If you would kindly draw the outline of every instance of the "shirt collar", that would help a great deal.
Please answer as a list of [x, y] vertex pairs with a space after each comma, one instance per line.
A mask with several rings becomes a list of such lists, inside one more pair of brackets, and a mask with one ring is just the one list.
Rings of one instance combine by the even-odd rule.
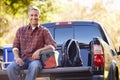
[[37, 27], [32, 28], [32, 27], [29, 23], [28, 28], [29, 29], [35, 30], [33, 29], [39, 28], [39, 25], [37, 25]]

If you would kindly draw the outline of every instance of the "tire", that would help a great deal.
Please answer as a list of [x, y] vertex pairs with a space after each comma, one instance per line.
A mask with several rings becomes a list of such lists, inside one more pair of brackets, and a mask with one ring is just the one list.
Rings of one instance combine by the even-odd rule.
[[116, 66], [115, 68], [111, 67], [110, 66], [109, 76], [108, 74], [108, 79], [106, 80], [119, 80], [118, 72], [118, 68]]
[[119, 74], [118, 67], [116, 67], [116, 80], [119, 80]]
[[0, 65], [0, 70], [2, 70], [1, 63]]

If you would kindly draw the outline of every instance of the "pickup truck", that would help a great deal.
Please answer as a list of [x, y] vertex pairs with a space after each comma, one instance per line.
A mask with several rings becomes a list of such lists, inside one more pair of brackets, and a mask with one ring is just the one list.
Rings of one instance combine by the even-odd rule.
[[[56, 40], [57, 44], [57, 51], [60, 53], [59, 58], [59, 67], [48, 69], [42, 69], [38, 75], [40, 77], [50, 77], [50, 80], [120, 80], [120, 51], [117, 51], [114, 47], [114, 46], [105, 29], [105, 28], [98, 23], [93, 21], [68, 21], [64, 22], [55, 22], [40, 24], [43, 26], [47, 27], [50, 31], [54, 39]], [[62, 53], [61, 48], [63, 44], [64, 40], [65, 41], [69, 39], [74, 39], [78, 41], [79, 43], [80, 50], [81, 56], [83, 62], [83, 66], [69, 67], [61, 67], [62, 57]], [[0, 75], [5, 75], [6, 73], [5, 71], [1, 70], [0, 73]], [[26, 74], [27, 70], [25, 70], [24, 69], [23, 74]]]

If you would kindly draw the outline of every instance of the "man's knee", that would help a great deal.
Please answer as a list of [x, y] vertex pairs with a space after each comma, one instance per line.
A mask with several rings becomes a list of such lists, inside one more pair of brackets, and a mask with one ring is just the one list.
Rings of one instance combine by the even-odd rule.
[[33, 69], [34, 68], [35, 69], [40, 68], [41, 69], [42, 68], [42, 64], [41, 63], [39, 60], [34, 60], [36, 61], [32, 61], [29, 66], [29, 67]]
[[9, 64], [6, 70], [8, 71], [12, 71], [16, 68], [17, 64], [14, 62], [10, 64]]

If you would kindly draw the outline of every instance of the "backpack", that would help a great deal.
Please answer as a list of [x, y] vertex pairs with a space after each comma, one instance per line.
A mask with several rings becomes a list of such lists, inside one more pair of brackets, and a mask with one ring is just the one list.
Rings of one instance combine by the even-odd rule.
[[65, 67], [71, 67], [78, 66], [82, 66], [83, 64], [81, 57], [79, 45], [78, 41], [77, 41], [74, 39], [69, 39], [63, 43], [62, 48], [62, 66]]

